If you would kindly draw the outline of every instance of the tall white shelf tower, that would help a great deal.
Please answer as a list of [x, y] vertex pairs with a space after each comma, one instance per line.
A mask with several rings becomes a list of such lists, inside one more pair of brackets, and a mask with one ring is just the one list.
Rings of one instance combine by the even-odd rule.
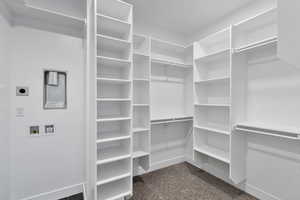
[[95, 5], [96, 26], [95, 33], [96, 59], [97, 61], [95, 81], [96, 87], [96, 139], [96, 143], [95, 196], [95, 200], [109, 200], [120, 199], [132, 194], [132, 134], [132, 116], [133, 118], [132, 96], [132, 6], [124, 2], [117, 0], [96, 0]]

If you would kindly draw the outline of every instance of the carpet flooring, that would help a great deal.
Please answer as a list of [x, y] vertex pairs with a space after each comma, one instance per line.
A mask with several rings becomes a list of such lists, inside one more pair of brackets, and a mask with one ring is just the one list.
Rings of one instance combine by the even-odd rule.
[[187, 163], [181, 163], [140, 176], [134, 177], [134, 184], [133, 195], [129, 200], [259, 200], [211, 175], [206, 172], [195, 167]]

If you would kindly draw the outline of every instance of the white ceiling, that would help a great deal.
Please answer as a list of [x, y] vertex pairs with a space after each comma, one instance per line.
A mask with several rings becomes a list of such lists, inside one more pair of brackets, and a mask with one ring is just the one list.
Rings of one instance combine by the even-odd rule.
[[160, 28], [183, 36], [187, 37], [200, 30], [221, 19], [227, 15], [240, 8], [244, 6], [258, 0], [125, 0], [125, 1], [134, 5], [134, 22], [138, 25], [140, 24], [148, 26]]

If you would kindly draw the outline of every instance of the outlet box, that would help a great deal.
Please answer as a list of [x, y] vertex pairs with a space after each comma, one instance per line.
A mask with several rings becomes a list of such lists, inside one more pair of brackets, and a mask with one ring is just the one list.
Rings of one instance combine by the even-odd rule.
[[45, 125], [45, 132], [46, 136], [48, 134], [53, 134], [55, 132], [55, 128], [54, 125]]
[[39, 131], [39, 126], [30, 126], [30, 135], [33, 136], [37, 136], [41, 133]]

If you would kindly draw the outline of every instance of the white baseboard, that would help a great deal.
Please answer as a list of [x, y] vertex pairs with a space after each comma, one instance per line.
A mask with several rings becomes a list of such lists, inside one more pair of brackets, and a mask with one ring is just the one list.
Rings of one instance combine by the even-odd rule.
[[21, 199], [22, 200], [56, 200], [74, 195], [80, 193], [84, 193], [84, 183], [79, 183], [81, 184], [77, 184], [69, 186], [68, 186], [58, 189], [43, 193], [29, 197]]
[[160, 162], [154, 163], [151, 164], [151, 168], [150, 169], [147, 173], [153, 171], [163, 168], [168, 167], [172, 165], [178, 164], [186, 161], [186, 160], [185, 156], [179, 156], [181, 157], [177, 157], [172, 159], [165, 160]]
[[276, 197], [275, 196], [264, 191], [250, 184], [246, 184], [246, 192], [257, 198], [261, 200], [281, 200], [280, 198]]

